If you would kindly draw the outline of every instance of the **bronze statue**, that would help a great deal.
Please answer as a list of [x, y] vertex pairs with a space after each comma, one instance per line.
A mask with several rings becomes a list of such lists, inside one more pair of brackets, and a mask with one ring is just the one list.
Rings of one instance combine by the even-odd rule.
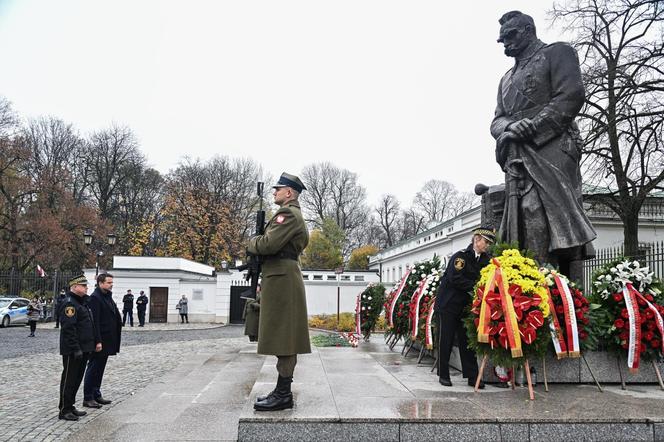
[[584, 103], [584, 91], [578, 59], [575, 50], [566, 43], [545, 44], [537, 38], [535, 24], [531, 17], [518, 11], [512, 11], [503, 15], [499, 21], [501, 25], [498, 42], [503, 44], [505, 54], [515, 59], [514, 65], [502, 78], [499, 85], [495, 115], [491, 125], [491, 132], [496, 141], [496, 159], [505, 173], [505, 204], [499, 234], [503, 241], [518, 241], [520, 247], [534, 251], [537, 261], [560, 266], [561, 271], [570, 274], [570, 263], [584, 259], [596, 234], [583, 208], [582, 201], [580, 166], [581, 142], [578, 128], [574, 120]]

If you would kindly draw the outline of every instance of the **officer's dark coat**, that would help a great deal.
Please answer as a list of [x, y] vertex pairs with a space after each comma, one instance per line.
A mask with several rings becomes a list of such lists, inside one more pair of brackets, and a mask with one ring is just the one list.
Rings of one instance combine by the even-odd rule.
[[148, 297], [144, 294], [138, 297], [136, 301], [136, 305], [137, 311], [145, 311], [147, 307], [148, 301]]
[[[520, 145], [520, 156], [528, 176], [527, 187], [538, 193], [549, 224], [550, 244], [549, 251], [564, 249], [583, 245], [593, 240], [596, 234], [582, 206], [581, 181], [579, 162], [581, 152], [580, 135], [574, 119], [584, 103], [584, 90], [576, 51], [569, 45], [561, 42], [547, 45], [536, 39], [522, 54], [518, 63], [504, 75], [500, 82], [494, 119], [491, 124], [491, 134], [496, 140], [507, 130], [510, 124], [524, 118], [531, 118], [537, 132], [533, 139]], [[509, 238], [507, 224], [510, 217], [507, 201], [499, 234], [502, 239], [509, 242], [519, 238]]]
[[112, 297], [112, 293], [103, 294], [98, 286], [94, 291], [89, 300], [88, 305], [93, 314], [93, 320], [98, 328], [102, 344], [102, 353], [109, 355], [114, 355], [120, 352], [122, 317]]
[[94, 325], [92, 312], [87, 305], [88, 295], [82, 298], [70, 292], [62, 299], [60, 306], [60, 355], [70, 355], [79, 351], [83, 353], [90, 353], [95, 351], [96, 344], [101, 342], [98, 330]]
[[[262, 275], [259, 326], [258, 353], [283, 356], [311, 352], [309, 337], [305, 290], [299, 262], [292, 259], [266, 259], [262, 268]], [[308, 244], [309, 236], [298, 201], [291, 201], [279, 209], [266, 226], [265, 234], [252, 238], [248, 245], [248, 252], [259, 255], [273, 255], [283, 252], [293, 256], [299, 256]]]
[[453, 300], [456, 305], [466, 305], [470, 303], [472, 299], [472, 290], [479, 279], [480, 271], [482, 268], [489, 264], [490, 258], [485, 252], [481, 254], [478, 261], [475, 256], [474, 250], [471, 243], [466, 249], [459, 251], [452, 255], [443, 274], [436, 299], [434, 310], [440, 312]]

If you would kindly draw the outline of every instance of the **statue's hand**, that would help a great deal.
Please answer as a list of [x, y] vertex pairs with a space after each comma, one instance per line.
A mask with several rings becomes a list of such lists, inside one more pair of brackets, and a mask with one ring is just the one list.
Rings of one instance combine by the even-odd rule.
[[510, 143], [509, 142], [518, 138], [516, 135], [510, 131], [505, 131], [496, 141], [496, 147], [495, 151], [496, 161], [501, 167], [501, 169], [505, 170], [505, 164], [507, 160]]
[[536, 133], [536, 129], [534, 124], [531, 119], [525, 118], [508, 125], [508, 132], [512, 132], [518, 139], [523, 140], [530, 139], [534, 137]]

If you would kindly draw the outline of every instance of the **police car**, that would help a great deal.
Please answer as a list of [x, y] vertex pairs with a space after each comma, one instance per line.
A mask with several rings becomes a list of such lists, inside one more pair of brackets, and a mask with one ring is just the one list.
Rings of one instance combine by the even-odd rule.
[[12, 324], [28, 324], [28, 305], [30, 301], [24, 298], [0, 298], [0, 327], [6, 327]]

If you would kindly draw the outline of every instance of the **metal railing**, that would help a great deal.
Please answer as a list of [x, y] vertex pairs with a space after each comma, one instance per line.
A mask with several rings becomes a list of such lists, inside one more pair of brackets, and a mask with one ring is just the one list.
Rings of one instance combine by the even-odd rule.
[[[585, 290], [589, 293], [592, 287], [591, 282], [592, 274], [603, 266], [624, 256], [624, 250], [623, 246], [596, 250], [596, 257], [592, 259], [585, 261], [583, 267], [583, 285]], [[664, 241], [640, 244], [638, 255], [629, 259], [636, 259], [645, 263], [658, 279], [664, 278]]]
[[19, 296], [31, 298], [37, 295], [47, 299], [52, 298], [62, 289], [67, 289], [67, 282], [80, 273], [66, 272], [56, 270], [48, 273], [44, 277], [40, 277], [36, 271], [22, 272], [12, 269], [9, 270], [0, 270], [0, 296], [8, 296], [15, 297]]

